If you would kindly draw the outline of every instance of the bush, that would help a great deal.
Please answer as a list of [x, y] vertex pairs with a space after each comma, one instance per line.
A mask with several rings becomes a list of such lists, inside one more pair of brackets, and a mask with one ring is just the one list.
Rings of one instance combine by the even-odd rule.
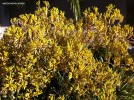
[[[131, 37], [133, 32], [133, 28], [128, 25], [121, 26], [121, 24], [123, 17], [118, 9], [115, 9], [113, 5], [109, 5], [106, 12], [103, 14], [98, 12], [97, 8], [93, 6], [93, 10], [87, 9], [83, 14], [83, 18], [76, 22], [71, 19], [65, 19], [64, 12], [60, 11], [56, 8], [49, 9], [49, 2], [44, 2], [46, 7], [38, 8], [34, 14], [25, 14], [11, 20], [12, 25], [8, 28], [0, 42], [0, 77], [1, 83], [0, 87], [1, 91], [1, 98], [12, 99], [46, 99], [51, 100], [55, 99], [64, 100], [64, 99], [69, 100], [86, 99], [91, 100], [114, 100], [117, 98], [126, 98], [124, 97], [120, 97], [121, 90], [124, 85], [122, 84], [130, 82], [133, 87], [133, 81], [131, 77], [131, 82], [127, 80], [133, 75], [134, 68], [134, 64], [133, 60], [129, 54], [128, 51], [129, 44], [127, 40]], [[127, 88], [124, 90], [127, 91]]]

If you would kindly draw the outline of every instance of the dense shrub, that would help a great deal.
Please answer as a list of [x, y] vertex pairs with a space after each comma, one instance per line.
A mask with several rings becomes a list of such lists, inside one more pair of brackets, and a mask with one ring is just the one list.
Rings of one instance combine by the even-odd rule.
[[[67, 100], [93, 100], [91, 99], [100, 100], [115, 100], [118, 96], [120, 92], [122, 86], [131, 75], [133, 75], [134, 65], [133, 60], [128, 53], [129, 44], [127, 40], [131, 37], [133, 33], [133, 29], [128, 25], [121, 26], [121, 24], [123, 17], [118, 9], [115, 9], [113, 5], [109, 5], [106, 12], [103, 14], [98, 12], [98, 10], [95, 6], [92, 11], [88, 8], [83, 14], [83, 18], [76, 22], [71, 19], [65, 19], [64, 12], [60, 11], [56, 8], [49, 9], [49, 2], [44, 2], [46, 7], [38, 8], [34, 14], [25, 14], [11, 20], [12, 25], [8, 28], [3, 37], [0, 41], [0, 77], [1, 83], [0, 88], [1, 94], [1, 98], [12, 99], [47, 99], [54, 100], [52, 99]], [[131, 82], [129, 82], [133, 87], [133, 81], [131, 77]], [[126, 73], [130, 73], [129, 75]]]

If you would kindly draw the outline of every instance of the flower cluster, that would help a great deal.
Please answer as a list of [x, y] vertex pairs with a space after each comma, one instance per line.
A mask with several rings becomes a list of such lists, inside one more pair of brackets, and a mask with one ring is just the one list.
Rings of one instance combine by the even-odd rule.
[[118, 9], [114, 9], [114, 5], [108, 5], [106, 13], [103, 14], [98, 12], [98, 8], [94, 7], [92, 12], [89, 8], [83, 13], [83, 17], [76, 23], [71, 19], [65, 19], [64, 12], [60, 11], [56, 8], [49, 9], [49, 3], [44, 1], [45, 7], [40, 7], [36, 10], [34, 14], [24, 14], [19, 16], [19, 18], [15, 18], [11, 20], [12, 25], [8, 28], [0, 42], [0, 92], [1, 98], [17, 99], [27, 99], [25, 100], [34, 99], [63, 100], [68, 99], [73, 100], [86, 99], [115, 100], [117, 97], [116, 92], [117, 88], [122, 84], [122, 78], [121, 73], [129, 71], [133, 72], [134, 68], [134, 63], [131, 57], [128, 52], [128, 48], [129, 44], [126, 40], [132, 36], [133, 28], [127, 25], [122, 27], [120, 23], [122, 22], [123, 18]]

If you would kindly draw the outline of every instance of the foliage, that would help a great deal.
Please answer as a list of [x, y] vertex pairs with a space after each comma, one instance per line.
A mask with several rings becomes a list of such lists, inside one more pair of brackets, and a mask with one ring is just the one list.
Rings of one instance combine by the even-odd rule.
[[70, 4], [71, 4], [71, 8], [73, 11], [75, 18], [76, 22], [79, 18], [80, 20], [81, 15], [80, 2], [80, 0], [69, 0]]
[[[1, 83], [0, 88], [1, 94], [1, 98], [12, 99], [41, 99], [56, 100], [54, 99], [63, 100], [115, 100], [118, 98], [127, 98], [120, 95], [125, 89], [127, 92], [132, 91], [128, 88], [124, 88], [124, 82], [130, 86], [134, 85], [132, 77], [134, 69], [134, 63], [132, 58], [128, 53], [128, 49], [129, 43], [126, 41], [132, 36], [133, 30], [129, 25], [120, 26], [123, 19], [123, 17], [118, 9], [115, 9], [113, 5], [109, 5], [106, 12], [103, 14], [98, 12], [98, 8], [93, 7], [93, 11], [89, 8], [83, 13], [83, 17], [75, 23], [72, 19], [65, 19], [64, 12], [60, 11], [56, 8], [49, 9], [49, 2], [45, 2], [45, 7], [40, 8], [40, 7], [36, 10], [34, 14], [25, 14], [11, 20], [12, 25], [8, 28], [0, 42], [0, 79]], [[128, 96], [131, 98], [134, 95], [130, 93]], [[131, 72], [131, 75], [127, 74]]]

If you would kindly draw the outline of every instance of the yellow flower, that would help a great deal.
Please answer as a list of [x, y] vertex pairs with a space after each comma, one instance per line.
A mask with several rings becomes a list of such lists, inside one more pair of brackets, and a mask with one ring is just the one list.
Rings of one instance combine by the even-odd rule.
[[72, 77], [72, 72], [69, 72], [69, 81]]
[[48, 99], [51, 100], [55, 100], [54, 96], [55, 98], [54, 94], [49, 94], [49, 95]]

